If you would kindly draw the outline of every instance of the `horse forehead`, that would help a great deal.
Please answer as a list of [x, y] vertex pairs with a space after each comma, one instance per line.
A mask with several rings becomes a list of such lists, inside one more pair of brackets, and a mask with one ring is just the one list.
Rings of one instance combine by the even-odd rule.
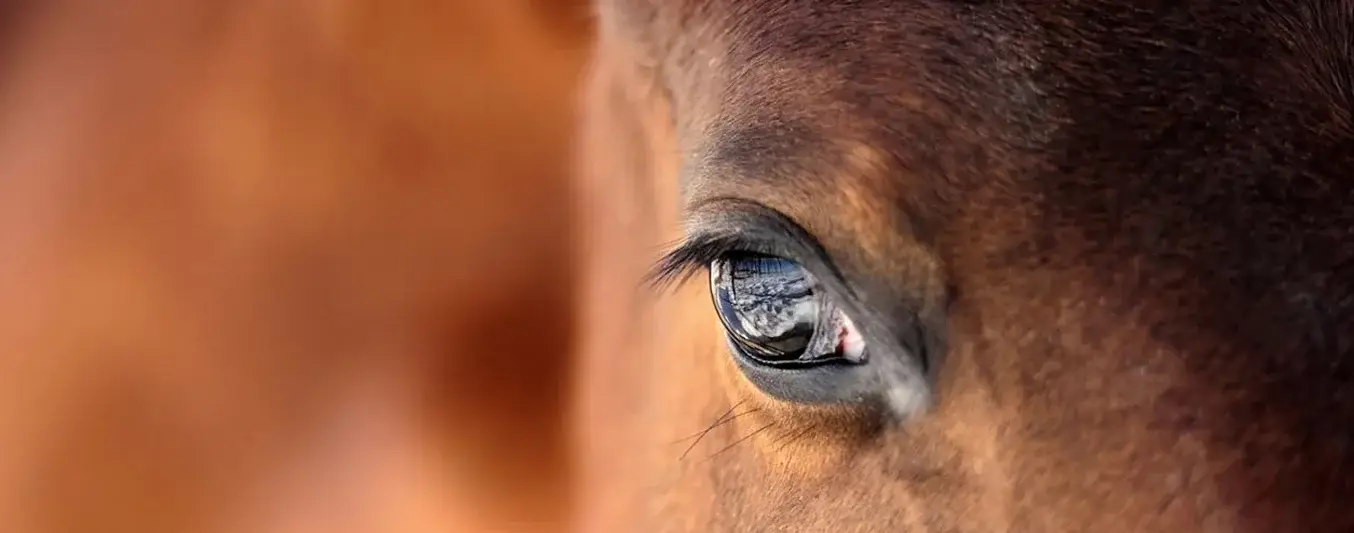
[[[938, 161], [922, 161], [924, 154], [945, 154], [950, 150], [937, 140], [1005, 141], [1011, 132], [1007, 124], [1020, 122], [1041, 104], [1027, 76], [1034, 65], [1021, 63], [1028, 39], [1005, 31], [995, 10], [977, 20], [945, 2], [817, 2], [794, 0], [675, 2], [661, 6], [637, 0], [616, 0], [625, 20], [651, 31], [634, 34], [660, 57], [652, 58], [671, 97], [688, 179], [707, 177], [711, 168], [718, 168], [720, 179], [763, 181], [782, 177], [781, 184], [805, 185], [809, 181], [880, 178], [886, 173], [847, 174], [822, 171], [865, 159], [925, 172]], [[1021, 131], [1026, 139], [1041, 139], [1037, 132]], [[874, 186], [898, 186], [880, 181]]]

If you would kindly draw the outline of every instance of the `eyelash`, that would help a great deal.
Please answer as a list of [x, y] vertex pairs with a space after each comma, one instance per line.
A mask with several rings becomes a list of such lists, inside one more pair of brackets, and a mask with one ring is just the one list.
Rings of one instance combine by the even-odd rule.
[[757, 252], [766, 247], [732, 235], [697, 235], [683, 241], [657, 261], [646, 277], [646, 282], [650, 287], [663, 291], [687, 281], [707, 268], [710, 263], [729, 253], [738, 252]]

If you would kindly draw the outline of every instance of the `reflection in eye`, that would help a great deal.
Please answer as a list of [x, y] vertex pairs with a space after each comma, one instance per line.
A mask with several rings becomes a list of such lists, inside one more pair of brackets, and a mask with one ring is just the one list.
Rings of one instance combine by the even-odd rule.
[[796, 262], [777, 257], [748, 254], [732, 254], [711, 263], [711, 287], [718, 314], [731, 338], [747, 356], [760, 363], [773, 366], [795, 366], [836, 361], [861, 362], [864, 358], [864, 344], [853, 324], [820, 289], [816, 280]]

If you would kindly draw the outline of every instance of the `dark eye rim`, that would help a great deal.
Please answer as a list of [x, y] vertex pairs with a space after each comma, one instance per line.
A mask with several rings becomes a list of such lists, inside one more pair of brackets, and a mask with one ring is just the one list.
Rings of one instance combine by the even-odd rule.
[[857, 366], [866, 363], [862, 362], [854, 362], [842, 357], [831, 357], [806, 360], [784, 360], [780, 361], [760, 358], [752, 353], [755, 349], [732, 335], [728, 335], [730, 343], [735, 350], [737, 356], [747, 359], [750, 363], [770, 368], [781, 369], [803, 369], [837, 365], [842, 366]]
[[737, 252], [776, 256], [794, 261], [814, 275], [826, 290], [857, 325], [870, 348], [870, 353], [864, 361], [857, 363], [848, 361], [831, 364], [772, 366], [756, 362], [725, 333], [728, 357], [751, 384], [768, 397], [791, 403], [810, 405], [855, 405], [880, 403], [886, 393], [901, 380], [923, 388], [919, 394], [930, 397], [935, 376], [928, 373], [926, 352], [913, 350], [930, 346], [898, 339], [891, 327], [884, 322], [893, 317], [878, 315], [863, 306], [866, 300], [859, 295], [817, 240], [799, 225], [774, 209], [745, 198], [715, 196], [690, 205], [686, 216], [687, 236], [656, 263], [647, 277], [649, 287], [661, 291], [701, 273], [709, 275], [709, 264], [726, 253]]
[[842, 360], [810, 365], [785, 365], [773, 366], [759, 363], [750, 358], [730, 337], [725, 336], [734, 363], [748, 380], [766, 395], [787, 402], [803, 404], [838, 404], [865, 403], [877, 396], [881, 381], [871, 362], [853, 363]]

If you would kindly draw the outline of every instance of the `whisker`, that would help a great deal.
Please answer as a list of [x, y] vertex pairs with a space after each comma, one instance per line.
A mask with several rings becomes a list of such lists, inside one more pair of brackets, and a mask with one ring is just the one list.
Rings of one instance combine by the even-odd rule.
[[710, 426], [700, 432], [694, 434], [672, 442], [669, 444], [679, 444], [690, 440], [694, 438], [700, 438], [710, 431], [714, 429], [732, 422], [740, 417], [760, 411], [760, 408], [753, 408], [746, 411], [734, 414], [730, 417], [717, 421]]
[[770, 428], [776, 424], [773, 422], [765, 425], [721, 449], [705, 459], [707, 461], [725, 452], [746, 441], [756, 435]]
[[699, 443], [710, 432], [717, 427], [728, 423], [740, 416], [756, 411], [758, 409], [754, 409], [749, 411], [730, 417], [721, 421], [718, 421], [705, 429], [687, 448], [679, 458], [679, 460], [683, 460]]
[[[731, 413], [745, 402], [747, 400], [742, 400], [730, 407], [715, 419], [711, 426], [708, 426], [703, 430], [686, 437], [671, 442], [668, 444], [676, 444], [681, 443], [704, 434], [714, 427], [727, 422], [726, 418], [729, 418]], [[734, 415], [735, 417], [740, 415]]]

